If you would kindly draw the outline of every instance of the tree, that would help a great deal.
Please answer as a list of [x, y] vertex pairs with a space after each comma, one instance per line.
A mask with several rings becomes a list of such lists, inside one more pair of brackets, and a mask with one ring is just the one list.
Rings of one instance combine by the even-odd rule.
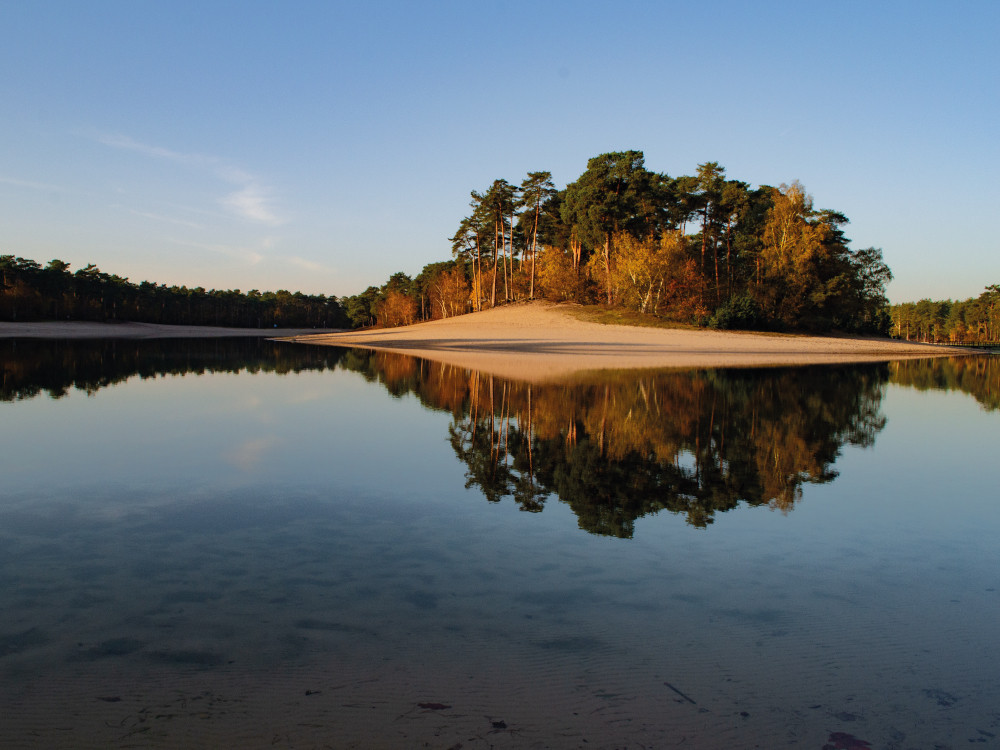
[[788, 186], [783, 185], [772, 194], [773, 203], [763, 232], [761, 256], [763, 278], [757, 298], [768, 317], [794, 327], [808, 312], [811, 304], [822, 302], [821, 278], [817, 272], [827, 245], [830, 228], [828, 223], [810, 221], [814, 216], [812, 200], [797, 181]]
[[612, 274], [615, 288], [620, 290], [619, 303], [643, 313], [650, 312], [655, 313], [658, 300], [668, 269], [665, 254], [660, 251], [660, 243], [651, 237], [636, 239], [627, 233], [619, 232], [612, 237], [612, 251], [614, 258], [612, 265]]
[[870, 247], [851, 253], [850, 261], [854, 277], [854, 287], [855, 291], [853, 308], [844, 321], [846, 329], [861, 332], [888, 334], [891, 322], [888, 312], [888, 299], [886, 295], [886, 287], [893, 277], [892, 272], [884, 261], [881, 248]]
[[724, 184], [725, 170], [716, 162], [706, 162], [698, 166], [697, 176], [698, 200], [702, 220], [701, 243], [701, 272], [706, 275], [706, 251], [710, 242], [713, 250], [716, 302], [720, 302], [719, 283], [718, 246], [715, 236], [716, 226], [719, 222]]
[[416, 321], [418, 306], [414, 298], [395, 289], [390, 289], [376, 305], [375, 313], [379, 324], [384, 327], [393, 327], [409, 325]]
[[452, 263], [450, 264], [440, 264], [430, 276], [427, 282], [427, 292], [431, 309], [428, 317], [435, 318], [444, 318], [456, 316], [467, 312], [470, 300], [470, 291], [464, 268], [460, 265]]
[[417, 301], [419, 290], [411, 277], [401, 271], [392, 274], [386, 284], [381, 287], [379, 300], [374, 306], [375, 317], [380, 325], [384, 327], [393, 327], [412, 324], [416, 320], [419, 307]]
[[[722, 223], [722, 229], [724, 233], [726, 258], [726, 298], [730, 297], [734, 294], [733, 283], [733, 269], [734, 235], [739, 223], [749, 210], [750, 204], [749, 188], [746, 183], [734, 180], [727, 180], [723, 186], [719, 202], [719, 213]], [[717, 302], [719, 299], [718, 264], [716, 260], [716, 276]]]
[[[479, 221], [480, 217], [474, 210], [471, 216], [463, 218], [458, 229], [451, 239], [453, 256], [458, 260], [470, 264], [472, 271], [472, 300], [475, 311], [481, 310], [483, 298], [482, 289], [481, 239], [483, 232]], [[479, 205], [475, 198], [477, 194], [473, 192], [474, 199], [472, 205], [474, 209]]]
[[701, 320], [709, 313], [704, 304], [705, 292], [705, 278], [698, 268], [694, 259], [686, 250], [683, 235], [678, 231], [663, 234], [660, 243], [660, 255], [667, 270], [659, 293], [654, 305], [654, 313], [660, 307], [674, 319], [688, 322]]
[[600, 252], [604, 268], [606, 300], [610, 306], [613, 302], [611, 263], [611, 242], [614, 234], [623, 231], [639, 237], [656, 232], [656, 212], [652, 202], [644, 199], [651, 186], [660, 184], [659, 180], [644, 169], [644, 155], [639, 151], [604, 153], [589, 160], [587, 169], [577, 181], [567, 186], [562, 211], [562, 219], [576, 230], [578, 238], [588, 250]]
[[[497, 284], [497, 275], [502, 262], [505, 296], [505, 300], [510, 298], [509, 274], [512, 272], [514, 215], [517, 203], [517, 189], [504, 179], [497, 179], [485, 193], [472, 192], [474, 210], [470, 221], [480, 234], [480, 239], [488, 233], [492, 233], [492, 259], [493, 265], [491, 287], [490, 306], [496, 306]], [[508, 246], [510, 250], [510, 267], [508, 267]]]
[[987, 320], [986, 335], [986, 340], [992, 342], [1000, 341], [1000, 284], [993, 284], [986, 287], [984, 292], [980, 297], [987, 311], [986, 322]]
[[536, 259], [539, 222], [542, 206], [556, 192], [551, 177], [551, 173], [546, 171], [530, 172], [521, 184], [521, 205], [528, 211], [532, 218], [531, 237], [531, 260], [529, 298], [534, 298], [535, 263]]
[[540, 295], [544, 298], [553, 301], [568, 301], [576, 298], [580, 279], [571, 257], [557, 247], [547, 245], [542, 247], [538, 260], [538, 287]]
[[351, 326], [355, 328], [374, 325], [376, 317], [376, 308], [379, 302], [380, 291], [377, 287], [369, 286], [365, 291], [357, 295], [345, 298], [344, 303], [344, 310]]

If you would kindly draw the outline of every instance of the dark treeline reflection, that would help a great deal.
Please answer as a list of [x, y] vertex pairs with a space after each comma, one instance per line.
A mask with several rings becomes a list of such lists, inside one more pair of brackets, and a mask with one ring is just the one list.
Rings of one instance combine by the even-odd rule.
[[636, 518], [663, 510], [685, 515], [688, 522], [700, 528], [712, 523], [714, 515], [743, 503], [789, 511], [801, 497], [803, 484], [828, 482], [837, 476], [832, 466], [844, 444], [871, 446], [886, 422], [879, 409], [889, 377], [889, 365], [731, 370], [620, 372], [602, 375], [599, 383], [527, 384], [393, 354], [354, 351], [340, 363], [379, 381], [394, 395], [413, 391], [425, 405], [451, 412], [450, 443], [466, 468], [467, 487], [478, 487], [491, 503], [510, 496], [525, 511], [540, 512], [552, 494], [571, 506], [582, 528], [596, 534], [631, 537]]
[[146, 378], [169, 374], [175, 375], [222, 372], [261, 371], [283, 373], [334, 368], [343, 353], [341, 349], [309, 347], [248, 337], [203, 339], [105, 339], [81, 340], [0, 339], [0, 401], [10, 401], [31, 398], [45, 394], [53, 398], [62, 398], [73, 388], [92, 393], [137, 375]]
[[970, 394], [988, 411], [1000, 409], [1000, 357], [993, 355], [986, 355], [924, 360], [907, 360], [890, 363], [890, 382], [923, 390], [935, 390], [958, 391]]

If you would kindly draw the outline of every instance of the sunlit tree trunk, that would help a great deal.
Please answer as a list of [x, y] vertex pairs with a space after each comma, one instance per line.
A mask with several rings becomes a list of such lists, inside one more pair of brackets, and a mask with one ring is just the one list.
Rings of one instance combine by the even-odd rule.
[[608, 306], [612, 305], [611, 265], [610, 256], [610, 235], [606, 234], [604, 243], [603, 256], [606, 279], [606, 296]]

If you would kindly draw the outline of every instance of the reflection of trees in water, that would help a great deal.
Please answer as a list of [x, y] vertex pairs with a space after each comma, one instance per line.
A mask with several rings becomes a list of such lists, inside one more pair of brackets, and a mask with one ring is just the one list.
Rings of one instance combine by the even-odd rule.
[[257, 371], [281, 373], [330, 369], [340, 365], [384, 386], [395, 398], [413, 392], [426, 407], [451, 412], [450, 443], [466, 467], [467, 487], [477, 487], [491, 503], [510, 497], [525, 511], [540, 512], [552, 494], [570, 505], [587, 531], [622, 537], [632, 536], [635, 518], [663, 510], [683, 514], [695, 527], [710, 524], [715, 514], [740, 504], [764, 505], [787, 512], [800, 500], [804, 484], [828, 482], [837, 475], [832, 466], [844, 444], [871, 446], [886, 422], [879, 409], [886, 381], [923, 389], [959, 390], [970, 393], [987, 409], [1000, 409], [1000, 359], [988, 356], [894, 362], [886, 365], [735, 370], [625, 372], [599, 375], [599, 382], [529, 385], [397, 354], [298, 345], [251, 338], [165, 340], [0, 340], [0, 400], [17, 400], [45, 394], [58, 399], [74, 387], [91, 393], [136, 375], [144, 378], [167, 374]]
[[[715, 512], [734, 508], [740, 501], [790, 510], [801, 496], [803, 483], [828, 481], [836, 475], [831, 467], [844, 442], [870, 444], [885, 422], [879, 412], [885, 369], [871, 367], [831, 377], [828, 371], [687, 372], [629, 376], [602, 385], [552, 388], [505, 384], [499, 426], [471, 414], [452, 425], [452, 444], [470, 467], [469, 481], [483, 487], [488, 500], [519, 493], [514, 488], [526, 484], [534, 489], [525, 509], [539, 508], [538, 495], [553, 493], [572, 507], [582, 527], [594, 533], [631, 537], [635, 518], [665, 509], [683, 515], [698, 527], [711, 523]], [[489, 456], [485, 451], [490, 442], [499, 447]], [[485, 473], [486, 464], [505, 462]], [[481, 435], [478, 444], [471, 438], [478, 429]], [[473, 403], [483, 398], [472, 391]]]
[[73, 388], [91, 393], [134, 376], [146, 378], [170, 374], [258, 371], [285, 373], [309, 369], [333, 369], [343, 350], [326, 347], [308, 347], [248, 337], [203, 339], [100, 339], [86, 340], [0, 339], [0, 400], [8, 401], [32, 398], [44, 393], [53, 398], [62, 398]]
[[960, 391], [971, 395], [987, 410], [1000, 410], [1000, 357], [993, 355], [963, 356], [962, 357], [899, 361], [890, 363], [890, 380], [894, 383], [924, 390]]
[[453, 413], [449, 441], [466, 467], [467, 487], [478, 487], [491, 503], [511, 496], [524, 511], [540, 511], [552, 493], [572, 507], [582, 528], [595, 533], [629, 538], [636, 518], [663, 510], [684, 514], [690, 524], [706, 527], [717, 512], [731, 509], [741, 502], [789, 511], [801, 497], [804, 484], [828, 482], [837, 475], [832, 466], [844, 444], [871, 446], [886, 422], [879, 410], [889, 372], [886, 365], [736, 370], [626, 372], [602, 375], [598, 384], [531, 385], [392, 354], [355, 352], [341, 362], [382, 382], [392, 393], [415, 392], [424, 404]]

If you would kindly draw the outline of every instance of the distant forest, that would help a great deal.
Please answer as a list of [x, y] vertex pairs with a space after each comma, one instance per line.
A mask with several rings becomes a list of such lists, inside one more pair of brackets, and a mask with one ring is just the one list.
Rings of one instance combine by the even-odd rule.
[[[903, 316], [902, 305], [890, 310], [884, 289], [892, 277], [879, 248], [851, 249], [844, 231], [848, 218], [832, 209], [817, 209], [801, 184], [751, 187], [748, 183], [728, 178], [718, 162], [701, 163], [694, 175], [674, 177], [645, 169], [642, 151], [625, 151], [594, 156], [578, 179], [558, 191], [548, 171], [530, 172], [518, 185], [499, 178], [481, 192], [472, 191], [469, 210], [450, 239], [453, 259], [429, 264], [415, 277], [396, 272], [382, 285], [348, 297], [179, 287], [144, 281], [137, 284], [89, 265], [72, 273], [61, 259], [46, 264], [10, 255], [0, 255], [0, 320], [79, 319], [251, 327], [388, 327], [452, 316], [526, 299], [573, 301], [645, 313], [662, 319], [729, 329], [807, 330], [889, 334], [934, 340], [996, 335], [996, 287], [975, 302], [915, 304], [947, 305], [947, 310]], [[962, 327], [948, 323], [958, 305], [970, 312], [975, 303], [987, 316], [962, 313]]]
[[35, 261], [10, 255], [0, 255], [0, 320], [13, 321], [55, 320], [126, 321], [182, 325], [207, 325], [245, 328], [308, 327], [333, 328], [346, 326], [347, 322], [336, 298], [282, 290], [271, 292], [228, 290], [224, 291], [162, 285], [147, 281], [136, 284], [116, 275], [105, 273], [92, 264], [74, 272], [70, 272], [68, 263], [54, 258], [44, 266]]
[[917, 302], [893, 305], [890, 309], [892, 324], [891, 332], [894, 337], [915, 341], [961, 343], [979, 343], [1000, 341], [1000, 284], [992, 284], [978, 297], [960, 301], [945, 300], [935, 301], [924, 299]]

